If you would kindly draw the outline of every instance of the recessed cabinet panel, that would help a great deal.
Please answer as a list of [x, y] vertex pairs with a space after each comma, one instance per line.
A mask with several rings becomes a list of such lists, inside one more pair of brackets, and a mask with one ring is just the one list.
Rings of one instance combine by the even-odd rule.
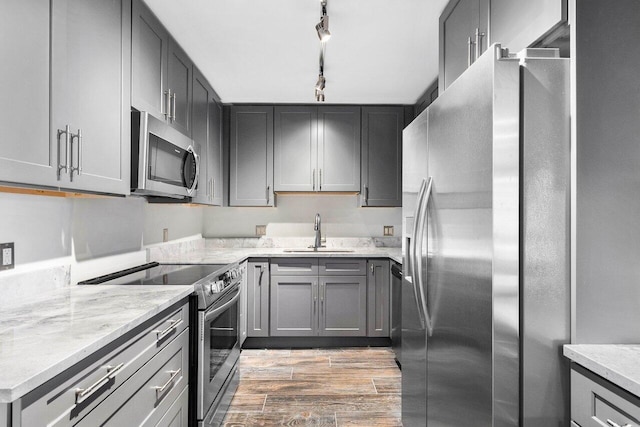
[[247, 282], [248, 294], [247, 298], [248, 304], [247, 313], [248, 311], [247, 319], [248, 323], [247, 334], [250, 337], [265, 337], [269, 335], [269, 263], [266, 259], [259, 261], [251, 261], [248, 263], [247, 276]]
[[323, 336], [366, 336], [367, 314], [367, 287], [366, 276], [337, 276], [333, 277], [320, 277], [319, 297], [320, 301], [319, 334]]
[[126, 0], [54, 0], [52, 13], [52, 115], [51, 140], [58, 141], [58, 131], [69, 125], [71, 134], [67, 144], [70, 154], [67, 158], [70, 167], [68, 177], [63, 176], [59, 185], [65, 188], [125, 194], [129, 193], [130, 119], [129, 109], [130, 49], [130, 2]]
[[361, 196], [362, 206], [402, 206], [402, 133], [404, 122], [404, 107], [362, 107], [362, 185]]
[[222, 125], [222, 116], [223, 118], [222, 105], [215, 99], [210, 97], [210, 103], [209, 107], [210, 111], [209, 150], [209, 172], [208, 176], [211, 181], [212, 192], [211, 196], [213, 205], [218, 206], [223, 206], [224, 177], [223, 168], [223, 148]]
[[49, 38], [50, 1], [38, 1], [9, 0], [3, 2], [0, 20], [0, 90], [4, 104], [0, 111], [0, 126], [3, 134], [0, 146], [0, 181], [49, 186], [57, 186], [56, 176], [58, 156], [55, 150], [55, 140], [49, 141]]
[[374, 337], [390, 337], [390, 265], [388, 260], [369, 260], [367, 264], [368, 266], [368, 327], [367, 336]]
[[192, 63], [189, 58], [175, 41], [171, 39], [169, 44], [168, 65], [168, 86], [171, 91], [170, 98], [171, 116], [170, 121], [172, 125], [186, 135], [191, 136], [190, 122], [191, 106]]
[[212, 165], [210, 160], [212, 148], [210, 143], [209, 130], [210, 107], [209, 102], [211, 91], [210, 87], [199, 71], [195, 70], [194, 75], [192, 101], [192, 133], [193, 141], [200, 145], [200, 168], [196, 195], [193, 199], [193, 203], [208, 204], [212, 204], [212, 190], [211, 186], [212, 180], [211, 176], [212, 170]]
[[289, 277], [279, 276], [271, 276], [271, 299], [270, 328], [271, 336], [316, 336], [317, 308], [317, 294], [318, 280], [317, 276], [293, 276]]
[[317, 107], [276, 107], [275, 112], [274, 137], [274, 151], [275, 191], [313, 191], [318, 188], [319, 172], [317, 165], [317, 146], [318, 142], [317, 127]]
[[318, 184], [316, 191], [360, 191], [360, 135], [361, 131], [360, 120], [360, 107], [318, 107]]
[[273, 107], [253, 106], [238, 106], [231, 107], [230, 130], [230, 206], [274, 206], [273, 189], [273, 164], [274, 160], [273, 133]]

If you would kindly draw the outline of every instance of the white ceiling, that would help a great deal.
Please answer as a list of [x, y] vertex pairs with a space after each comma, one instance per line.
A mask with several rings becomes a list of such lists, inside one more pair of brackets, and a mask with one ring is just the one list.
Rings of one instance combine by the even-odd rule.
[[[317, 79], [320, 45], [315, 29], [321, 13], [320, 0], [144, 0], [196, 64], [225, 103], [315, 103], [314, 86]], [[381, 104], [413, 104], [438, 75], [438, 18], [448, 0], [328, 0], [329, 27], [332, 37], [327, 43], [325, 59], [326, 103]]]

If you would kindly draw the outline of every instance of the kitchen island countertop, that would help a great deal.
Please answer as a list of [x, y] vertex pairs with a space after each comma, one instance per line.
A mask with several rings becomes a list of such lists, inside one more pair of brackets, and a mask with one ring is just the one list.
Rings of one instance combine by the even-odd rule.
[[21, 397], [142, 323], [194, 292], [193, 286], [132, 286], [102, 285], [98, 286], [69, 286], [51, 293], [45, 303], [26, 303], [13, 307], [0, 310], [0, 397], [0, 403], [9, 403]]
[[637, 396], [640, 396], [640, 345], [597, 344], [575, 344], [571, 345], [565, 345], [563, 351], [564, 355], [571, 360], [625, 390]]

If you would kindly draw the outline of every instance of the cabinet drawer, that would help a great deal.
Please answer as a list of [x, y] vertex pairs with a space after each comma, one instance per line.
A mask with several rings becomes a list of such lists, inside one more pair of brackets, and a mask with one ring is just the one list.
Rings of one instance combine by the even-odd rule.
[[80, 427], [137, 425], [144, 426], [155, 426], [176, 400], [187, 385], [189, 365], [188, 360], [188, 349], [189, 337], [188, 330], [185, 330], [138, 371], [115, 393], [111, 395], [76, 425]]
[[612, 426], [616, 425], [628, 427], [640, 427], [640, 399], [578, 365], [573, 364], [571, 374], [571, 416], [575, 423], [582, 427], [591, 427]]
[[[18, 418], [21, 426], [41, 425], [56, 426], [71, 426], [79, 421], [122, 385], [175, 337], [188, 327], [188, 304], [179, 303], [111, 343], [23, 397], [13, 407], [21, 412]], [[79, 390], [85, 390], [83, 395]]]
[[366, 261], [363, 259], [347, 259], [321, 258], [319, 261], [319, 276], [330, 276], [337, 275], [335, 276], [356, 275], [366, 275]]
[[273, 258], [271, 261], [271, 275], [318, 275], [318, 258]]
[[188, 395], [189, 397], [188, 387], [185, 387], [180, 395], [156, 425], [158, 427], [188, 427]]

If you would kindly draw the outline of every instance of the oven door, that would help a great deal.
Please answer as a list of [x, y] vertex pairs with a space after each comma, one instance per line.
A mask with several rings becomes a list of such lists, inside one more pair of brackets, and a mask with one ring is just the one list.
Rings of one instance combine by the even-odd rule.
[[199, 324], [200, 328], [198, 364], [198, 389], [199, 395], [197, 408], [198, 419], [202, 420], [205, 414], [216, 399], [219, 393], [225, 389], [225, 383], [234, 369], [240, 354], [239, 331], [239, 313], [240, 289], [239, 284], [232, 288], [206, 311], [199, 311]]

